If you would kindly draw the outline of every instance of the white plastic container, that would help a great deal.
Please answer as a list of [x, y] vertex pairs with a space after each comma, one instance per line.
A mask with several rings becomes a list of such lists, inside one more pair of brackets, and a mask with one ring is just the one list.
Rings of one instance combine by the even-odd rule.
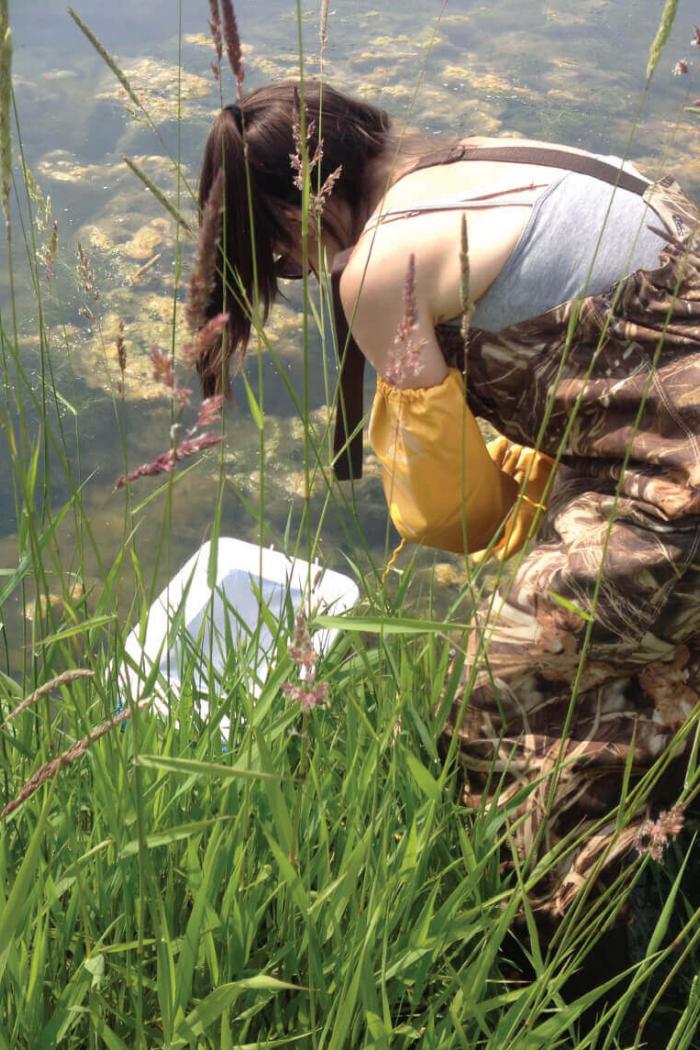
[[[292, 560], [279, 551], [231, 538], [219, 538], [214, 591], [208, 584], [211, 544], [206, 542], [185, 564], [150, 607], [145, 632], [136, 627], [126, 640], [125, 651], [136, 666], [122, 664], [121, 675], [124, 687], [135, 701], [144, 695], [145, 681], [156, 666], [159, 672], [150, 694], [155, 696], [154, 706], [160, 713], [168, 714], [165, 686], [177, 692], [184, 658], [195, 659], [194, 686], [202, 695], [197, 707], [203, 719], [208, 716], [209, 663], [216, 673], [223, 668], [230, 645], [234, 645], [245, 664], [250, 691], [256, 697], [265, 683], [278, 632], [288, 641], [290, 624], [297, 612], [339, 614], [355, 606], [360, 590], [351, 578], [299, 559]], [[327, 651], [338, 631], [321, 629], [313, 637], [314, 648], [320, 653]], [[221, 731], [227, 735], [230, 721], [225, 717], [220, 724]]]

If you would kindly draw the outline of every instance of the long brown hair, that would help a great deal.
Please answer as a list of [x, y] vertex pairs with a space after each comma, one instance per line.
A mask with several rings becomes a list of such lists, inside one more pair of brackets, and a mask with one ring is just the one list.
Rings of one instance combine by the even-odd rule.
[[[238, 363], [243, 359], [252, 327], [250, 305], [254, 296], [254, 251], [258, 293], [264, 320], [279, 290], [274, 253], [295, 247], [293, 220], [301, 208], [301, 195], [290, 160], [296, 151], [293, 128], [299, 117], [299, 89], [296, 81], [284, 81], [253, 90], [241, 98], [241, 103], [224, 108], [214, 122], [205, 146], [199, 189], [200, 209], [204, 210], [220, 171], [224, 172], [224, 215], [215, 278], [205, 316], [212, 318], [224, 311], [230, 316], [222, 337], [201, 346], [197, 364], [204, 396], [228, 391], [229, 360], [235, 353]], [[391, 142], [391, 120], [384, 111], [343, 94], [327, 85], [307, 80], [303, 91], [309, 157], [314, 157], [321, 137], [320, 182], [341, 167], [341, 173], [333, 187], [333, 197], [347, 203], [356, 216], [367, 189], [367, 164], [386, 151]], [[251, 235], [245, 165], [247, 154], [253, 209], [253, 230]]]

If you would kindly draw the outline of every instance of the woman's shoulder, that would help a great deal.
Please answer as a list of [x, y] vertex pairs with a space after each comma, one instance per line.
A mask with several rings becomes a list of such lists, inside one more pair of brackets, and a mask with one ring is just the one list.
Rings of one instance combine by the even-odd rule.
[[356, 245], [340, 275], [339, 292], [344, 313], [354, 338], [367, 359], [379, 373], [386, 374], [391, 362], [398, 333], [406, 329], [404, 336], [421, 349], [421, 369], [419, 381], [409, 378], [398, 385], [431, 385], [444, 379], [445, 366], [434, 336], [434, 267], [431, 263], [432, 248], [418, 244], [401, 224], [392, 224], [393, 228], [376, 228]]
[[406, 275], [409, 258], [415, 248], [414, 231], [399, 223], [376, 226], [362, 235], [349, 254], [342, 267], [339, 289], [342, 303], [348, 317], [360, 311], [373, 313], [382, 307], [383, 303], [394, 302], [397, 293], [400, 299]]

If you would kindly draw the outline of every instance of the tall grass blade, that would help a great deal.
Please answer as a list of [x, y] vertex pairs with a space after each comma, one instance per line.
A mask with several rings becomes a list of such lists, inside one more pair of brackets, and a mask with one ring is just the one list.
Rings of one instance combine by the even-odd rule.
[[666, 0], [657, 32], [650, 49], [646, 72], [647, 83], [652, 76], [660, 57], [661, 52], [668, 39], [674, 23], [677, 11], [678, 0]]
[[266, 772], [222, 765], [217, 763], [188, 759], [142, 754], [137, 757], [136, 763], [142, 766], [195, 777], [234, 779], [241, 778], [247, 779], [276, 781], [282, 779], [280, 776]]
[[[264, 974], [224, 984], [213, 991], [190, 1012], [177, 1029], [175, 1039], [172, 1044], [173, 1048], [192, 1044], [196, 1038], [204, 1035], [206, 1031], [240, 996], [243, 991], [250, 990], [275, 993], [289, 990], [294, 991], [304, 990], [299, 986]], [[268, 1045], [285, 1045], [274, 1041]]]
[[137, 109], [149, 116], [141, 100], [125, 74], [112, 56], [93, 32], [80, 17], [73, 8], [68, 7], [68, 13], [72, 19], [113, 73]]
[[51, 791], [49, 790], [38, 820], [30, 839], [25, 853], [9, 894], [0, 914], [0, 982], [4, 974], [16, 931], [23, 917], [28, 899], [36, 887], [35, 876], [40, 859], [45, 827], [51, 802]]
[[[126, 155], [122, 155], [122, 159], [136, 177], [144, 184], [154, 197], [171, 216], [180, 227], [191, 237], [195, 237], [195, 233], [190, 225], [184, 218], [177, 208], [168, 199], [163, 192], [143, 170], [135, 161]], [[140, 272], [144, 272], [145, 267], [142, 267]]]

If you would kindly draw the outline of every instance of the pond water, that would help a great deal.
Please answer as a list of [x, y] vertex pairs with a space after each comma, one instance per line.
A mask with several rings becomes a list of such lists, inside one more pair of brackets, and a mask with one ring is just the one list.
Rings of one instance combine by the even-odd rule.
[[[206, 0], [118, 0], [76, 0], [78, 12], [122, 66], [149, 109], [155, 130], [133, 113], [123, 90], [67, 14], [63, 0], [16, 0], [11, 4], [16, 98], [26, 161], [33, 174], [43, 223], [38, 233], [40, 251], [57, 219], [59, 235], [55, 277], [40, 289], [48, 342], [41, 355], [36, 299], [30, 286], [20, 223], [16, 222], [15, 277], [22, 364], [39, 393], [41, 367], [52, 371], [51, 410], [61, 417], [100, 555], [108, 566], [116, 555], [127, 525], [137, 524], [138, 553], [156, 583], [171, 574], [206, 537], [213, 515], [218, 470], [217, 457], [207, 458], [175, 485], [170, 503], [160, 496], [131, 519], [125, 518], [125, 495], [112, 489], [126, 459], [132, 468], [169, 446], [170, 406], [151, 376], [149, 348], [171, 346], [174, 300], [182, 300], [192, 254], [191, 243], [177, 241], [174, 223], [121, 160], [126, 153], [192, 218], [195, 214], [186, 184], [176, 180], [171, 157], [180, 157], [188, 185], [195, 188], [201, 147], [218, 102]], [[654, 0], [500, 0], [490, 3], [450, 0], [441, 16], [440, 0], [414, 0], [380, 5], [374, 0], [338, 0], [330, 5], [327, 79], [388, 109], [397, 120], [430, 135], [524, 135], [568, 143], [604, 153], [623, 153], [643, 98], [646, 62], [663, 4]], [[265, 414], [265, 542], [281, 544], [291, 514], [293, 536], [301, 519], [304, 489], [302, 427], [286, 384], [302, 390], [300, 302], [292, 288], [288, 303], [276, 308], [269, 327], [274, 352], [262, 360]], [[670, 169], [691, 193], [700, 193], [700, 130], [683, 106], [699, 92], [690, 44], [695, 8], [683, 1], [628, 152], [650, 175]], [[298, 72], [297, 11], [291, 0], [238, 0], [236, 7], [244, 46], [247, 88]], [[227, 428], [223, 534], [258, 539], [260, 527], [250, 509], [260, 497], [260, 440], [240, 379]], [[356, 521], [330, 508], [321, 528], [320, 557], [342, 568], [342, 550], [359, 545], [359, 529], [366, 539], [365, 557], [381, 564], [389, 541], [380, 482], [370, 456], [366, 476], [355, 490]], [[17, 565], [17, 521], [9, 458], [4, 447], [0, 459], [0, 569]], [[323, 435], [328, 377], [315, 362], [313, 334], [308, 386], [313, 420]], [[318, 4], [301, 5], [308, 72], [317, 72]], [[77, 242], [87, 251], [99, 299], [86, 292], [75, 268]], [[123, 398], [116, 392], [119, 376], [115, 343], [120, 321], [124, 326], [127, 354]], [[51, 468], [51, 502], [56, 506], [67, 499], [72, 488], [55, 462]], [[2, 251], [0, 291], [3, 327], [11, 330], [6, 253]], [[450, 584], [459, 578], [458, 561], [438, 555], [438, 581]], [[61, 539], [64, 568], [81, 561], [68, 528]], [[158, 482], [146, 479], [135, 485], [131, 507], [154, 491]], [[672, 67], [682, 57], [692, 61], [688, 77], [672, 77]], [[312, 525], [322, 511], [325, 485], [312, 496]], [[30, 437], [38, 431], [39, 416], [29, 405], [25, 422]], [[87, 550], [84, 564], [99, 577], [98, 556]], [[257, 391], [258, 367], [252, 354], [247, 371]], [[166, 555], [156, 560], [161, 537], [167, 533]], [[233, 95], [233, 83], [225, 69], [226, 92]], [[178, 319], [176, 343], [185, 336]]]

